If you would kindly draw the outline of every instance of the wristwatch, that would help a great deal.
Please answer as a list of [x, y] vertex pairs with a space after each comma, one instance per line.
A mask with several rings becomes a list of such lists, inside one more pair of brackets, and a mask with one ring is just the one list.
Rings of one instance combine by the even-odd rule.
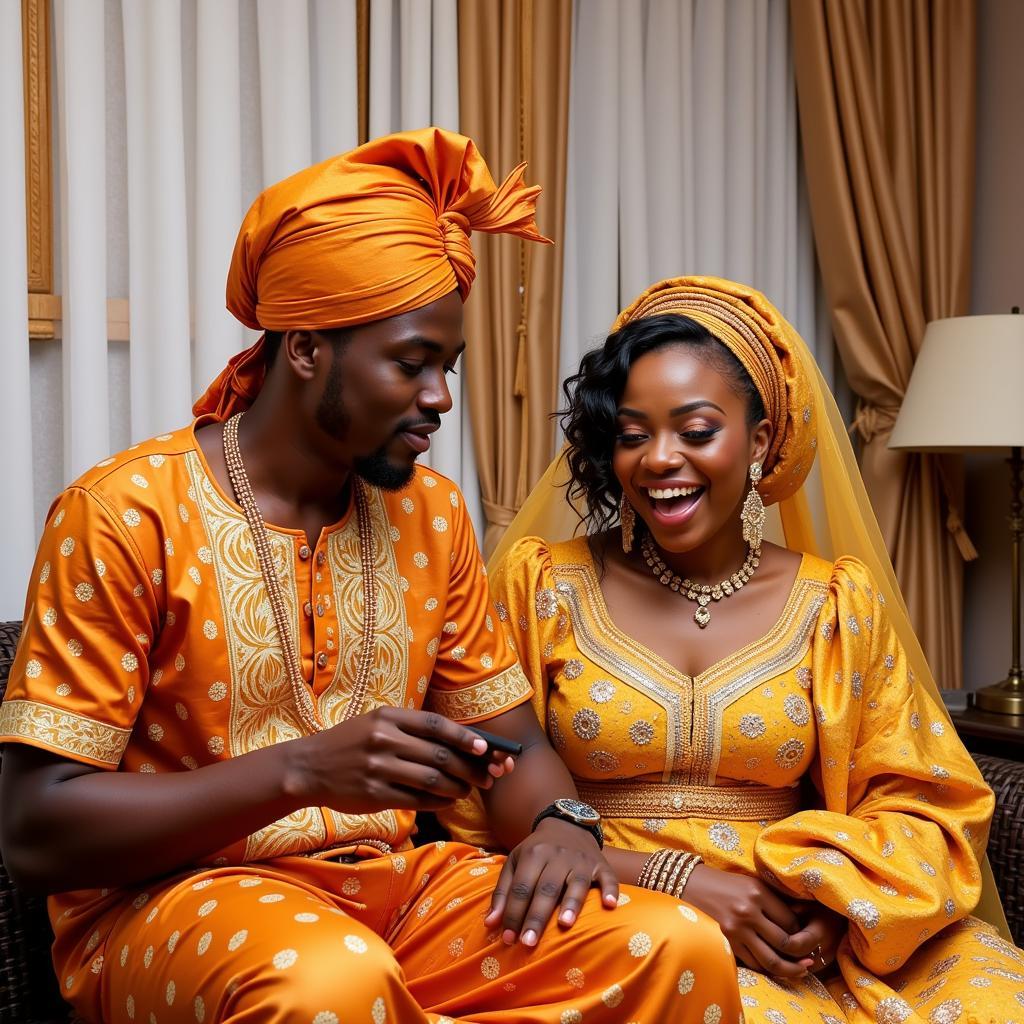
[[535, 818], [531, 827], [531, 831], [535, 830], [541, 821], [549, 817], [557, 817], [586, 830], [593, 835], [598, 844], [599, 848], [603, 848], [604, 840], [600, 814], [590, 805], [574, 798], [560, 798], [541, 811]]

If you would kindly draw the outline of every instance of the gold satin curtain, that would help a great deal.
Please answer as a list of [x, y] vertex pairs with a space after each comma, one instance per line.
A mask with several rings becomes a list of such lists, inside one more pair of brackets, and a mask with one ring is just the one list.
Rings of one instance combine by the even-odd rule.
[[537, 218], [540, 229], [556, 246], [542, 246], [503, 236], [473, 235], [477, 258], [477, 279], [465, 309], [465, 336], [470, 343], [465, 362], [479, 476], [487, 525], [482, 547], [489, 553], [553, 455], [554, 429], [549, 413], [556, 407], [567, 150], [571, 25], [571, 0], [459, 0], [460, 131], [476, 140], [497, 179], [525, 159], [529, 164], [526, 181], [543, 186]]
[[962, 685], [962, 562], [975, 554], [959, 520], [962, 486], [960, 463], [952, 459], [893, 452], [886, 447], [928, 320], [965, 314], [968, 310], [974, 173], [976, 23], [974, 0], [791, 0], [790, 8], [801, 135], [816, 247], [838, 347], [849, 382], [860, 401], [856, 425], [863, 442], [862, 473], [922, 645], [941, 688]]

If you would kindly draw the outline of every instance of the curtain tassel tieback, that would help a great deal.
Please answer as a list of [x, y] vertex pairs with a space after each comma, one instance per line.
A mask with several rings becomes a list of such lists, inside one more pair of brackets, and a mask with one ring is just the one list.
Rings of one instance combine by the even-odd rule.
[[959, 504], [959, 499], [948, 472], [947, 461], [943, 455], [937, 455], [934, 460], [941, 487], [946, 498], [947, 506], [946, 528], [953, 537], [956, 544], [964, 561], [972, 561], [978, 558], [978, 552], [967, 532], [962, 520]]
[[849, 432], [858, 434], [863, 444], [868, 444], [880, 436], [890, 434], [895, 424], [899, 411], [900, 406], [879, 406], [863, 400], [858, 400], [855, 417], [849, 427]]
[[[964, 561], [972, 561], [978, 557], [978, 553], [964, 526], [955, 490], [947, 473], [943, 456], [936, 456], [934, 460], [942, 492], [946, 500], [947, 510], [945, 525], [947, 530], [953, 538]], [[881, 437], [887, 437], [893, 430], [899, 411], [899, 406], [880, 406], [861, 400], [858, 404], [856, 414], [849, 428], [850, 432], [858, 434], [865, 445]]]

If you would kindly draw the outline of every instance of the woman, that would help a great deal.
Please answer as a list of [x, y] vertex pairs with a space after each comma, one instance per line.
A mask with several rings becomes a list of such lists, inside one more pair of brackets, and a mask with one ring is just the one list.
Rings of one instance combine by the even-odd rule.
[[[942, 710], [926, 663], [911, 630], [837, 411], [802, 341], [766, 298], [746, 286], [695, 276], [655, 284], [622, 313], [604, 347], [588, 354], [567, 386], [566, 457], [534, 492], [503, 546], [492, 582], [498, 608], [535, 688], [534, 707], [576, 779], [581, 796], [603, 814], [608, 858], [621, 881], [666, 891], [717, 919], [741, 963], [739, 981], [747, 1022], [1024, 1021], [1024, 955], [971, 915], [983, 890], [981, 866], [993, 799]], [[588, 534], [574, 539], [552, 501], [566, 464]], [[463, 804], [449, 823], [456, 836], [488, 844], [473, 806]], [[765, 506], [778, 503], [785, 546], [764, 540]], [[812, 491], [807, 478], [817, 453], [820, 467]]]

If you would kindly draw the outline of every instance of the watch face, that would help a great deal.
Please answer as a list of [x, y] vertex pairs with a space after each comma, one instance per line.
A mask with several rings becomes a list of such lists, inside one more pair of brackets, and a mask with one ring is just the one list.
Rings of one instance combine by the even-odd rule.
[[586, 825], [594, 825], [600, 823], [600, 815], [592, 806], [579, 800], [570, 798], [563, 798], [555, 801], [555, 805], [560, 812]]

